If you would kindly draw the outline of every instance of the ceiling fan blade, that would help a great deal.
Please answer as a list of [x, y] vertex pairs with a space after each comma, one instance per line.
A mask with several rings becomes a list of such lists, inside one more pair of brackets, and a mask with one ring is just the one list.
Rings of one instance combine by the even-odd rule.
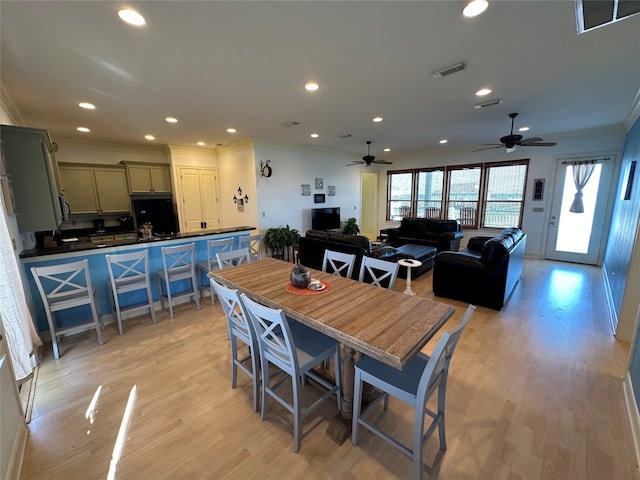
[[[504, 145], [500, 144], [495, 144], [495, 146], [492, 146], [484, 148], [474, 150], [471, 152], [476, 152], [486, 150], [500, 148], [504, 147]], [[483, 144], [486, 145], [494, 145], [492, 144]]]
[[351, 166], [361, 164], [367, 163], [363, 161], [352, 161], [352, 163], [344, 165], [347, 166]]
[[527, 144], [541, 142], [543, 141], [543, 139], [539, 137], [530, 137], [532, 138], [528, 138], [520, 140], [519, 144], [523, 146]]
[[533, 143], [521, 144], [521, 146], [554, 146], [558, 144], [555, 142], [537, 142]]
[[390, 162], [385, 160], [374, 160], [371, 162], [378, 164], [391, 164], [394, 162]]

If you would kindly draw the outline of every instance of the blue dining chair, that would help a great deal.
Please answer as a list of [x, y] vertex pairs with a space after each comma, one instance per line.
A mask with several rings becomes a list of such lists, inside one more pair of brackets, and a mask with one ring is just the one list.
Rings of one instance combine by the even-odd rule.
[[[268, 398], [272, 397], [294, 416], [294, 452], [299, 452], [301, 445], [303, 420], [331, 396], [336, 395], [338, 411], [341, 409], [341, 383], [340, 344], [336, 340], [298, 322], [287, 321], [283, 311], [264, 306], [248, 298], [244, 293], [240, 297], [245, 306], [257, 336], [261, 360], [262, 382], [262, 402], [261, 419], [266, 420], [268, 411]], [[302, 408], [302, 391], [305, 376], [326, 389], [323, 395], [309, 406]], [[333, 357], [335, 383], [331, 383], [312, 369]], [[291, 378], [292, 392], [291, 402], [281, 394], [289, 389], [280, 389], [286, 378], [276, 378], [282, 374], [286, 374]], [[280, 371], [272, 374], [270, 366], [276, 366]]]
[[[424, 446], [434, 432], [438, 428], [441, 451], [446, 451], [445, 424], [445, 401], [448, 372], [451, 358], [462, 332], [469, 322], [476, 307], [470, 304], [458, 325], [442, 335], [431, 356], [419, 352], [401, 371], [364, 355], [355, 365], [354, 396], [352, 427], [352, 443], [357, 446], [359, 426], [363, 426], [414, 460], [414, 479], [422, 479], [423, 453]], [[413, 436], [413, 444], [412, 448], [402, 443], [365, 418], [369, 415], [382, 398], [384, 402], [384, 409], [388, 410], [389, 394], [414, 407]], [[364, 381], [382, 393], [361, 412], [363, 385]], [[438, 390], [437, 413], [427, 407], [427, 401]], [[429, 416], [432, 420], [425, 433], [425, 415]]]

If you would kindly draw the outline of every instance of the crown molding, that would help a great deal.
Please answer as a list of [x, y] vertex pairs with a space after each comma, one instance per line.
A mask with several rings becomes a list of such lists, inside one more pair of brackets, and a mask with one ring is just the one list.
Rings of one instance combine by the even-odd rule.
[[185, 154], [199, 156], [209, 156], [217, 157], [217, 152], [215, 148], [207, 147], [197, 147], [178, 145], [167, 144], [166, 147], [167, 151], [172, 154]]
[[635, 123], [640, 117], [640, 88], [635, 96], [634, 100], [633, 100], [630, 114], [627, 120], [624, 124], [626, 130], [629, 131]]
[[4, 89], [0, 88], [0, 100], [2, 108], [9, 117], [9, 119], [13, 125], [24, 125], [25, 123], [22, 116], [19, 112], [9, 93]]

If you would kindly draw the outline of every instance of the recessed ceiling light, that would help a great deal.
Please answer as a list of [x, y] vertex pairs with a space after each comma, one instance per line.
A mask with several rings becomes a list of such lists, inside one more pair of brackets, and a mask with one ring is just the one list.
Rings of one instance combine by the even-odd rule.
[[319, 134], [315, 133], [311, 133], [310, 136], [312, 138], [318, 138], [319, 136]]
[[524, 132], [529, 131], [530, 129], [530, 127], [524, 126], [519, 128], [519, 131]]
[[316, 91], [319, 89], [319, 85], [317, 83], [313, 82], [308, 82], [310, 83], [305, 84], [305, 89], [308, 91]]
[[448, 140], [446, 139], [442, 139], [438, 142], [441, 144], [445, 144], [448, 143]]
[[79, 102], [79, 107], [89, 110], [93, 110], [96, 108], [94, 104], [87, 102], [81, 102], [80, 104]]
[[166, 117], [165, 120], [166, 122], [171, 123], [178, 123], [178, 120], [174, 117]]
[[492, 90], [488, 88], [482, 88], [476, 92], [476, 96], [485, 96], [493, 92], [492, 91]]
[[84, 133], [86, 133], [90, 132], [90, 129], [86, 127], [77, 127], [77, 131]]
[[487, 0], [470, 0], [464, 8], [462, 13], [466, 17], [471, 18], [479, 15], [485, 11], [488, 7], [489, 3]]
[[373, 122], [378, 123], [383, 121], [383, 117], [378, 116], [373, 118]]
[[155, 137], [153, 135], [149, 134], [148, 134], [144, 137], [145, 139], [150, 141], [155, 140]]
[[199, 141], [198, 140], [197, 145], [201, 146], [205, 146], [206, 145], [204, 141]]
[[391, 150], [391, 149], [387, 147], [388, 148], [384, 148], [383, 151], [386, 152], [390, 152]]
[[136, 26], [145, 26], [146, 22], [143, 16], [136, 11], [132, 9], [122, 9], [118, 11], [118, 15], [120, 19], [129, 24]]
[[227, 133], [231, 133], [233, 134], [237, 132], [238, 131], [234, 128], [227, 128], [226, 131]]

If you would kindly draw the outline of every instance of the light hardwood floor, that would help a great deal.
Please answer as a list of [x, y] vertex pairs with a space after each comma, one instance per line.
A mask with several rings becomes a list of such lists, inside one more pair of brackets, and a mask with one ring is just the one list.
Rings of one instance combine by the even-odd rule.
[[[114, 324], [105, 328], [105, 345], [98, 346], [94, 332], [63, 339], [61, 359], [55, 361], [48, 344], [39, 374], [21, 479], [105, 479], [130, 388], [136, 384], [138, 396], [123, 453], [115, 479], [382, 479], [411, 477], [411, 460], [365, 431], [357, 448], [349, 440], [339, 447], [324, 434], [336, 404], [332, 402], [305, 423], [301, 453], [292, 453], [292, 418], [278, 405], [271, 401], [269, 417], [264, 423], [251, 409], [250, 382], [240, 373], [238, 390], [230, 388], [230, 351], [222, 308], [203, 300], [200, 312], [191, 304], [177, 308], [174, 321], [163, 311], [154, 326], [148, 316], [126, 321], [124, 335], [118, 335]], [[599, 268], [537, 260], [527, 260], [518, 286], [502, 312], [478, 308], [452, 359], [447, 396], [447, 453], [437, 456], [437, 435], [427, 444], [425, 478], [440, 479], [563, 479], [639, 479], [624, 402], [623, 383], [630, 345], [613, 338], [607, 314]], [[389, 411], [381, 415], [381, 421], [408, 441], [413, 411], [392, 399]], [[430, 271], [411, 283], [418, 295], [432, 297]], [[103, 386], [93, 424], [85, 418], [85, 412], [98, 385]], [[448, 329], [460, 319], [466, 304], [437, 298], [456, 307], [456, 312], [443, 329]], [[424, 348], [429, 353], [439, 336]], [[396, 290], [404, 290], [404, 281], [398, 280]]]

